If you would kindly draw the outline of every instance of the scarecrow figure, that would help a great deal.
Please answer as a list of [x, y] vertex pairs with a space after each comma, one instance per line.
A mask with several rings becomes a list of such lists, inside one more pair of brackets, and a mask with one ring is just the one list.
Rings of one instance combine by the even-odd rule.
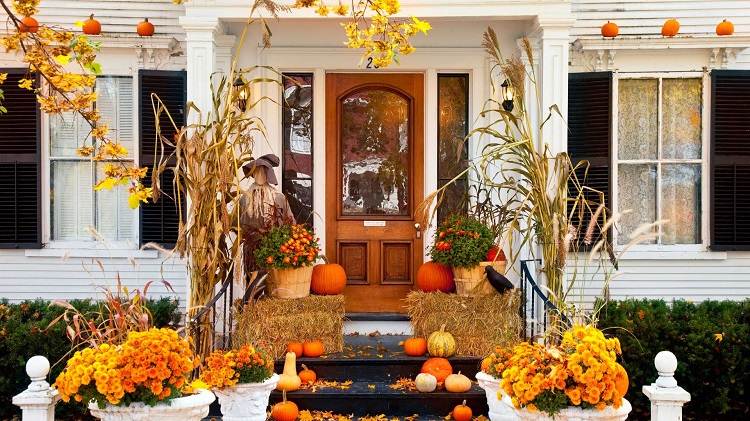
[[279, 158], [273, 154], [268, 154], [250, 161], [242, 167], [246, 177], [251, 177], [255, 180], [248, 190], [242, 193], [240, 204], [242, 211], [240, 215], [240, 222], [243, 234], [244, 262], [246, 273], [259, 269], [253, 255], [260, 240], [271, 228], [285, 224], [294, 224], [295, 220], [286, 197], [273, 186], [279, 185], [273, 169], [278, 166], [280, 162]]

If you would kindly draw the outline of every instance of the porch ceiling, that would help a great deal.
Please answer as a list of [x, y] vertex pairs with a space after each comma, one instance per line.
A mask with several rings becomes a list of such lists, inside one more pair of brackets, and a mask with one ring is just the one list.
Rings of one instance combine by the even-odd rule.
[[[572, 19], [571, 5], [569, 0], [401, 0], [401, 15], [406, 17], [411, 16], [417, 16], [425, 18], [466, 18], [527, 19], [535, 17], [566, 20]], [[194, 0], [186, 4], [186, 16], [198, 18], [216, 18], [227, 21], [243, 21], [248, 16], [250, 0]], [[301, 10], [296, 9], [291, 12], [283, 15], [282, 18], [323, 19], [341, 19], [337, 17], [322, 18], [309, 9]], [[282, 4], [293, 5], [295, 0], [278, 0]]]

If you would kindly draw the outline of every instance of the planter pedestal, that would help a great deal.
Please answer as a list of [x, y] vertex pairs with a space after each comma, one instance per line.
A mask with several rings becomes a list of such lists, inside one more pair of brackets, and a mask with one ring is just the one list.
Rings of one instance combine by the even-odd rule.
[[261, 383], [256, 383], [238, 384], [233, 387], [215, 390], [214, 392], [218, 398], [221, 409], [223, 421], [265, 421], [267, 417], [267, 408], [269, 404], [269, 398], [271, 393], [278, 383], [280, 376], [274, 373], [271, 378]]
[[502, 401], [498, 396], [500, 389], [500, 380], [483, 372], [479, 372], [475, 375], [479, 385], [485, 392], [489, 410], [489, 417], [491, 421], [518, 421], [519, 418], [514, 409], [511, 401], [509, 397], [503, 393]]
[[142, 403], [133, 403], [127, 406], [116, 406], [108, 405], [101, 410], [94, 401], [89, 404], [90, 413], [95, 417], [105, 421], [150, 421], [154, 420], [165, 421], [200, 421], [208, 415], [210, 405], [216, 398], [212, 392], [205, 390], [200, 390], [196, 394], [174, 399], [168, 402], [160, 403], [152, 407]]

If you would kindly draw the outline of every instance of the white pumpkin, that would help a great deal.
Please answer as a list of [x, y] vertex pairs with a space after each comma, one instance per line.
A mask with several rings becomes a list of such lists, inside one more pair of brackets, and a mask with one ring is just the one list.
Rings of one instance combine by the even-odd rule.
[[416, 376], [415, 383], [416, 387], [419, 392], [427, 393], [432, 392], [437, 389], [437, 381], [436, 377], [431, 374], [427, 373], [421, 373]]

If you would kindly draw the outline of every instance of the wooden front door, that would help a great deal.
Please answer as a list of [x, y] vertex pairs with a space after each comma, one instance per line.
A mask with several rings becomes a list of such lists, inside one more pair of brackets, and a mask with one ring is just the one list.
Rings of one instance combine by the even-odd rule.
[[412, 288], [416, 271], [423, 259], [423, 242], [414, 220], [415, 209], [423, 199], [424, 97], [424, 80], [422, 74], [328, 74], [326, 79], [326, 254], [330, 260], [341, 264], [347, 272], [348, 282], [345, 292], [347, 312], [404, 312], [402, 300]]

